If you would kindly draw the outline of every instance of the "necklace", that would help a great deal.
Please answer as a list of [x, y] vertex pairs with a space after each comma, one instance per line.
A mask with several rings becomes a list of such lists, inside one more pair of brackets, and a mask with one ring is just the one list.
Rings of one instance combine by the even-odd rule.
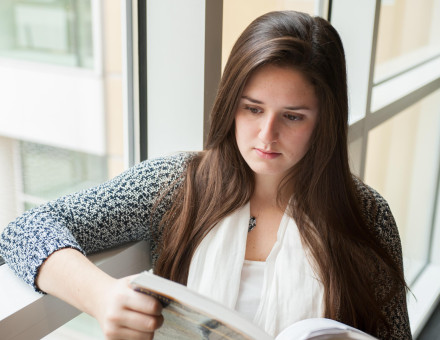
[[249, 221], [248, 232], [252, 231], [255, 228], [256, 224], [256, 217], [252, 216], [251, 216]]

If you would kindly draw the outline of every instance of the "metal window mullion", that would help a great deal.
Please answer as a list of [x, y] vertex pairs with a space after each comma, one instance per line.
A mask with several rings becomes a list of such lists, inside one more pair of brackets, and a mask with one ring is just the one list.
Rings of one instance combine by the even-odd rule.
[[429, 95], [440, 88], [440, 77], [428, 83], [423, 86], [416, 89], [410, 93], [400, 97], [400, 98], [370, 114], [367, 122], [369, 130], [373, 129], [386, 121], [392, 118], [411, 106]]
[[378, 26], [380, 10], [380, 0], [373, 1], [367, 0], [361, 0], [355, 2], [351, 0], [333, 0], [331, 6], [331, 21], [333, 25], [338, 31], [344, 44], [347, 60], [347, 65], [350, 106], [350, 114], [355, 117], [355, 121], [350, 128], [349, 135], [349, 141], [355, 138], [361, 138], [362, 142], [361, 153], [360, 176], [363, 180], [365, 173], [368, 136], [368, 122], [371, 105], [371, 101], [374, 72], [374, 66]]
[[133, 16], [133, 11], [132, 0], [121, 0], [122, 42], [122, 56], [123, 100], [123, 123], [124, 145], [124, 169], [134, 165], [136, 161], [136, 149], [134, 141], [135, 139], [134, 116], [134, 96], [133, 63], [133, 24], [132, 20]]
[[331, 5], [331, 1], [329, 0], [314, 0], [314, 14], [315, 16], [319, 16], [327, 19], [328, 20], [329, 20], [330, 14], [329, 8]]
[[139, 147], [139, 155], [140, 161], [146, 160], [148, 157], [148, 98], [147, 75], [147, 16], [147, 4], [145, 0], [138, 0], [137, 3], [137, 63], [138, 89], [137, 93], [138, 103], [138, 119], [137, 124]]
[[365, 118], [365, 122], [363, 125], [363, 133], [361, 153], [362, 153], [361, 158], [360, 172], [360, 176], [363, 180], [365, 177], [367, 159], [368, 139], [370, 129], [369, 128], [369, 121], [371, 118], [371, 109], [372, 93], [374, 85], [374, 75], [377, 45], [378, 29], [380, 16], [381, 0], [376, 0], [373, 25], [370, 58], [369, 76], [368, 83], [368, 89], [366, 101]]
[[391, 75], [384, 78], [382, 78], [374, 83], [374, 87], [382, 84], [393, 79], [397, 78], [407, 72], [418, 68], [421, 66], [426, 64], [440, 57], [440, 54], [433, 54], [418, 62], [410, 65], [407, 67], [398, 71], [398, 72], [394, 73]]
[[205, 144], [210, 124], [210, 114], [217, 91], [221, 76], [222, 39], [223, 21], [223, 0], [213, 1], [205, 0], [205, 52], [204, 56], [205, 60], [204, 79], [204, 107], [203, 144]]

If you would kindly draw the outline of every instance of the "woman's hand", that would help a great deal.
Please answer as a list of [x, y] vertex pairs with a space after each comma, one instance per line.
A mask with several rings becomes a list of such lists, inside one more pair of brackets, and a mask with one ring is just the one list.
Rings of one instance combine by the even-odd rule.
[[103, 301], [97, 306], [96, 311], [93, 316], [97, 319], [107, 339], [152, 339], [154, 335], [154, 331], [162, 325], [163, 321], [163, 316], [161, 315], [162, 307], [158, 300], [150, 296], [137, 292], [130, 286], [130, 282], [135, 276], [130, 276], [118, 280], [114, 279], [110, 284], [107, 292], [103, 292], [102, 297]]
[[116, 279], [103, 272], [78, 251], [70, 248], [66, 248], [54, 252], [42, 265], [36, 280], [37, 286], [43, 291], [59, 298], [81, 310], [91, 315], [97, 319], [107, 339], [153, 339], [154, 331], [162, 325], [163, 319], [161, 313], [162, 307], [159, 301], [152, 297], [135, 291], [129, 285], [134, 276]]

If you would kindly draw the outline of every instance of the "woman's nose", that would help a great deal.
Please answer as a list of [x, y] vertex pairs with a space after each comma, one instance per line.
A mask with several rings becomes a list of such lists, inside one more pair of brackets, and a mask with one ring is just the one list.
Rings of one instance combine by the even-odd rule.
[[276, 116], [274, 115], [269, 114], [262, 118], [259, 135], [259, 139], [266, 145], [272, 144], [273, 143], [277, 141], [278, 139], [279, 134], [277, 125]]

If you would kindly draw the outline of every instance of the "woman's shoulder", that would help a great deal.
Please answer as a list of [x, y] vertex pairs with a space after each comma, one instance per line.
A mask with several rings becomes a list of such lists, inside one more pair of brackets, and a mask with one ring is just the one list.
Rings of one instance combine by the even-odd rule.
[[357, 177], [353, 177], [357, 195], [362, 213], [368, 224], [372, 229], [375, 235], [386, 248], [390, 250], [393, 257], [397, 258], [401, 257], [401, 245], [400, 238], [397, 226], [389, 205], [385, 198], [370, 186], [366, 184]]
[[370, 219], [376, 219], [379, 217], [387, 218], [387, 216], [391, 215], [391, 211], [388, 203], [385, 198], [374, 189], [355, 176], [353, 176], [353, 179], [357, 196], [360, 204], [362, 212]]
[[363, 182], [362, 180], [355, 176], [352, 176], [358, 198], [364, 203], [366, 209], [371, 205], [375, 205], [386, 206], [389, 210], [388, 204], [384, 197], [380, 194], [374, 189], [370, 186]]
[[174, 171], [178, 169], [184, 170], [189, 162], [198, 155], [198, 152], [179, 152], [177, 153], [171, 154], [146, 160], [139, 163], [135, 168], [137, 167], [141, 169], [147, 169], [151, 171], [162, 171], [160, 172]]
[[137, 178], [138, 180], [147, 179], [164, 180], [167, 182], [170, 180], [175, 180], [181, 177], [185, 171], [190, 161], [199, 154], [196, 152], [180, 152], [174, 154], [153, 158], [145, 160], [134, 166], [127, 171], [122, 175]]

